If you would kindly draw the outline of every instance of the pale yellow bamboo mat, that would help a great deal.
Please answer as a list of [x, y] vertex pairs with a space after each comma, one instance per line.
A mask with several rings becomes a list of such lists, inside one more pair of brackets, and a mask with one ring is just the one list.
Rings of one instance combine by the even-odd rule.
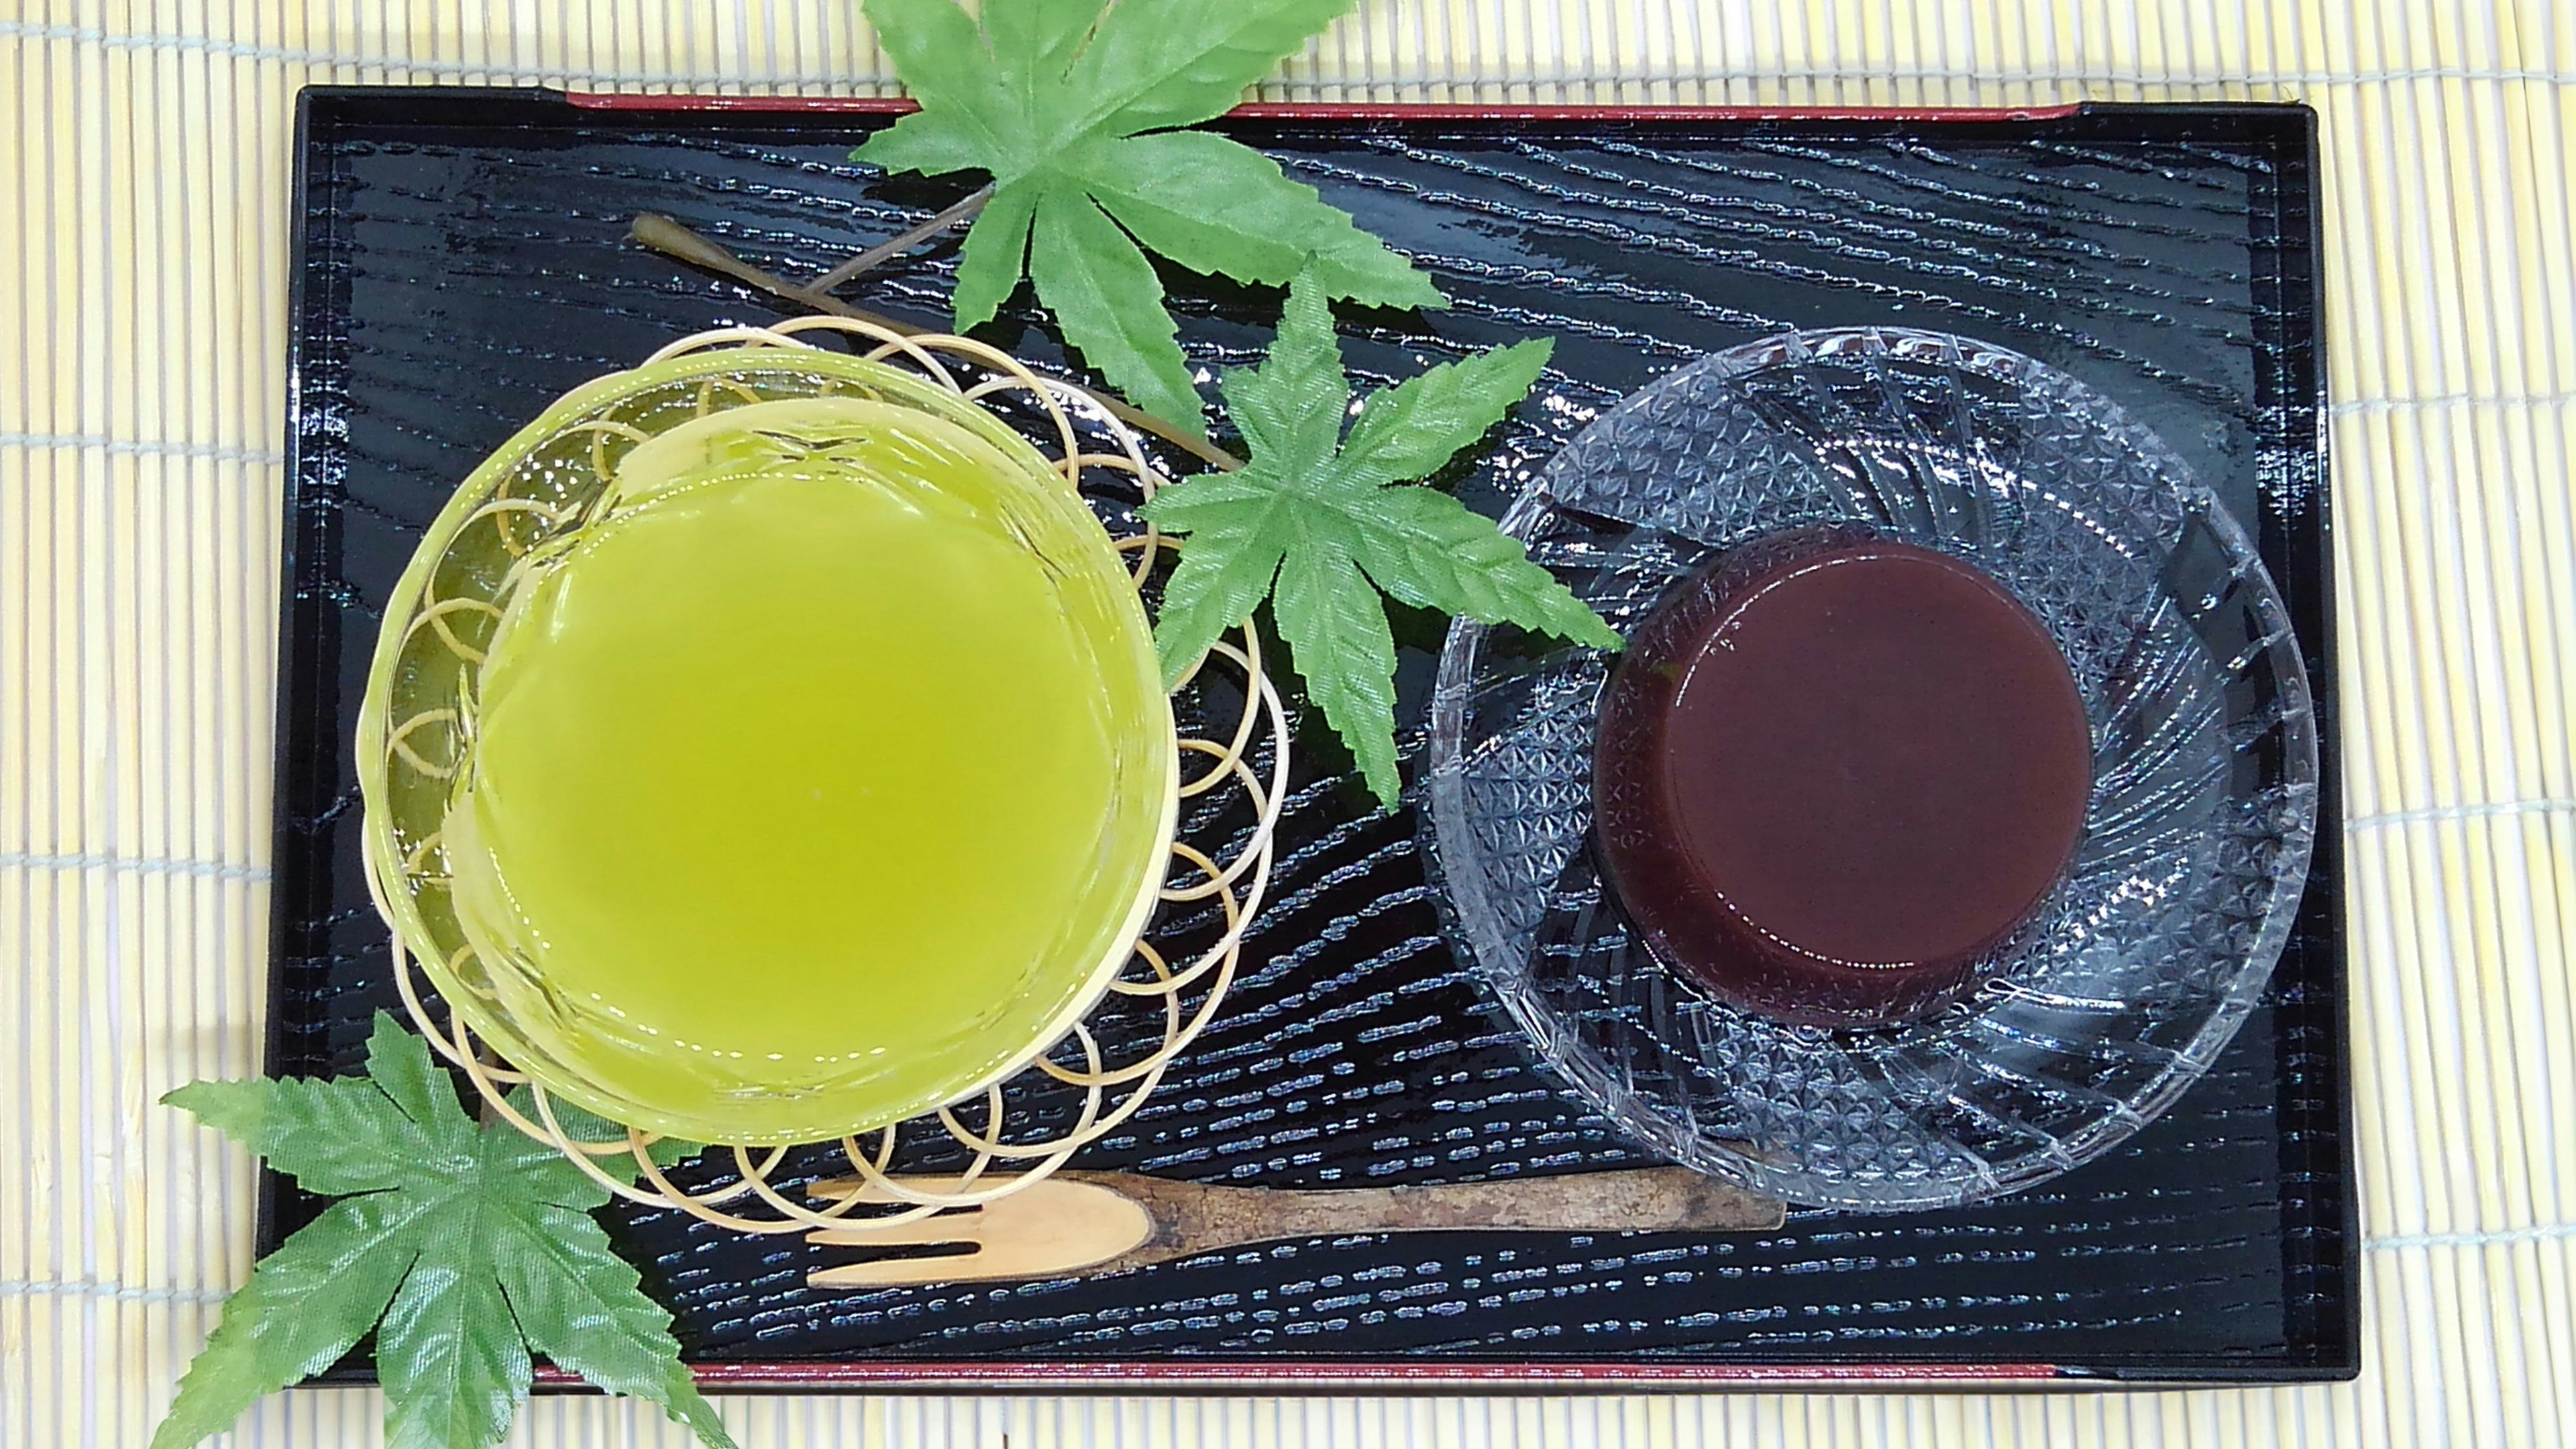
[[[2576, 785], [2569, 684], [2576, 675], [2576, 310], [2569, 139], [2576, 117], [2576, 16], [2544, 0], [2477, 6], [1986, 0], [1362, 0], [1360, 12], [1266, 90], [1279, 98], [1981, 104], [2100, 98], [2305, 98], [2325, 115], [2332, 360], [2369, 1369], [2358, 1386], [2150, 1395], [1366, 1400], [738, 1399], [724, 1408], [745, 1446], [1150, 1444], [2567, 1445], [2576, 1435], [2576, 1023], [2568, 972], [2576, 915]], [[250, 1163], [151, 1100], [180, 1081], [254, 1070], [262, 965], [291, 100], [303, 82], [538, 82], [591, 88], [876, 91], [885, 70], [848, 0], [546, 0], [404, 7], [389, 0], [0, 0], [0, 1449], [141, 1445], [224, 1292], [249, 1270]], [[245, 1421], [241, 1445], [342, 1446], [377, 1442], [374, 1393], [308, 1390], [270, 1400]], [[593, 1399], [536, 1403], [515, 1442], [562, 1448], [683, 1442], [649, 1413]]]

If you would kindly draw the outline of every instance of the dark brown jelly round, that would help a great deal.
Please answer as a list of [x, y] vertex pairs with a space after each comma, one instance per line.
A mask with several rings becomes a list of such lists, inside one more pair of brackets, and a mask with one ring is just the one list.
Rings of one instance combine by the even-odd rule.
[[1975, 966], [2039, 908], [2069, 867], [2091, 792], [2091, 743], [2082, 699], [2065, 660], [2042, 624], [1987, 573], [1941, 553], [1840, 528], [1778, 534], [1731, 551], [1679, 586], [1633, 635], [1605, 699], [1595, 766], [1596, 814], [1605, 872], [1655, 958], [1739, 1006], [1793, 1022], [1840, 1026], [1882, 1025], [1918, 1015], [1974, 987]]

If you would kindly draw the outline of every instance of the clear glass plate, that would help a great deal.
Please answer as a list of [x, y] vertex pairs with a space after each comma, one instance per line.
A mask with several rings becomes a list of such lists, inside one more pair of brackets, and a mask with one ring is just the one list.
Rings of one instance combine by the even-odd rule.
[[1978, 993], [1910, 1024], [1867, 1032], [1787, 1025], [1729, 1007], [1652, 960], [1599, 880], [1591, 846], [1591, 748], [1611, 656], [1461, 619], [1449, 633], [1432, 702], [1428, 827], [1454, 930], [1481, 973], [1552, 1065], [1627, 1131], [1678, 1161], [1794, 1202], [1882, 1210], [1954, 1205], [2028, 1187], [2099, 1155], [2140, 1128], [2208, 1067], [2251, 1009], [2288, 934], [2307, 869], [2317, 807], [2317, 722], [2286, 611], [2244, 530], [2166, 447], [2099, 394], [2024, 355], [1961, 337], [1892, 328], [1786, 334], [1703, 359], [1630, 396], [1557, 454], [1503, 524], [1618, 628], [1641, 620], [1671, 585], [1728, 547], [1789, 527], [1846, 522], [1971, 560], [2004, 583], [2048, 626], [2084, 692], [2096, 783], [2070, 876], [2025, 927], [1983, 962]]

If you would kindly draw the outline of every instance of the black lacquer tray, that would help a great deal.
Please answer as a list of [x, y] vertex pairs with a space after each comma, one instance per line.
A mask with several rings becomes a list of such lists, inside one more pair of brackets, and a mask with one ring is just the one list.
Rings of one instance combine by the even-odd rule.
[[[1543, 332], [1559, 338], [1553, 369], [1481, 462], [1447, 482], [1489, 512], [1597, 410], [1689, 358], [1787, 328], [1892, 323], [1979, 335], [2071, 372], [2162, 434], [2251, 526], [2291, 607], [2328, 727], [2318, 847], [2300, 921], [2264, 1002], [2215, 1069], [2126, 1147], [2041, 1189], [1969, 1209], [1880, 1218], [1794, 1210], [1781, 1232], [1718, 1237], [1441, 1234], [1292, 1241], [1097, 1279], [830, 1294], [804, 1277], [839, 1252], [620, 1207], [609, 1218], [711, 1386], [1356, 1387], [2322, 1379], [2358, 1370], [2357, 1249], [2345, 1025], [2330, 554], [2323, 465], [2314, 116], [2302, 107], [2085, 107], [2018, 114], [1257, 107], [1222, 123], [1428, 267], [1457, 303], [1444, 313], [1356, 313], [1343, 320], [1353, 370], [1390, 378], [1469, 349]], [[775, 271], [806, 276], [957, 197], [955, 184], [882, 180], [846, 159], [884, 105], [431, 89], [307, 91], [299, 147], [268, 1070], [285, 1075], [355, 1071], [372, 1012], [397, 1007], [385, 937], [362, 882], [350, 740], [381, 605], [425, 524], [468, 469], [562, 391], [697, 329], [777, 317], [770, 301], [626, 242], [631, 215], [662, 210]], [[1327, 733], [1306, 732], [1274, 890], [1228, 1008], [1141, 1114], [1075, 1165], [1268, 1186], [1384, 1185], [1640, 1165], [1649, 1160], [1543, 1073], [1445, 940], [1410, 813], [1371, 815]], [[1173, 300], [1194, 362], [1250, 362], [1276, 320], [1277, 298], [1175, 274]], [[896, 266], [850, 295], [863, 306], [933, 326], [944, 322], [954, 242]], [[1411, 767], [1440, 621], [1399, 620]], [[1024, 304], [978, 335], [1043, 363], [1062, 354]], [[316, 1203], [274, 1178], [262, 1200], [263, 1249], [306, 1220]]]

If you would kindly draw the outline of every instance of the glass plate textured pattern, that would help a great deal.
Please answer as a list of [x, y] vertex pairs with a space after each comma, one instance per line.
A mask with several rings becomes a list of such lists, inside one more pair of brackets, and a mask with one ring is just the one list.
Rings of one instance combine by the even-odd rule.
[[2034, 1185], [2096, 1157], [2143, 1126], [2214, 1060], [2249, 1012], [2290, 929], [2306, 876], [2317, 810], [2317, 723], [2287, 611], [2244, 530], [2165, 445], [2074, 379], [2007, 349], [1926, 330], [1861, 328], [1780, 335], [1685, 366], [1612, 409], [1549, 461], [1504, 524], [1618, 628], [1632, 629], [1674, 585], [1729, 548], [1786, 528], [1847, 524], [1968, 559], [2001, 581], [2048, 626], [2082, 690], [2094, 746], [2094, 789], [2070, 875], [2030, 921], [1978, 965], [1978, 993], [1899, 1027], [1861, 1031], [1786, 1024], [1717, 1000], [1651, 955], [1601, 875], [1592, 830], [1593, 745], [1611, 656], [1461, 619], [1451, 628], [1431, 706], [1429, 820], [1463, 946], [1551, 1063], [1625, 1129], [1680, 1161], [1795, 1202], [1870, 1209], [1946, 1207]]

